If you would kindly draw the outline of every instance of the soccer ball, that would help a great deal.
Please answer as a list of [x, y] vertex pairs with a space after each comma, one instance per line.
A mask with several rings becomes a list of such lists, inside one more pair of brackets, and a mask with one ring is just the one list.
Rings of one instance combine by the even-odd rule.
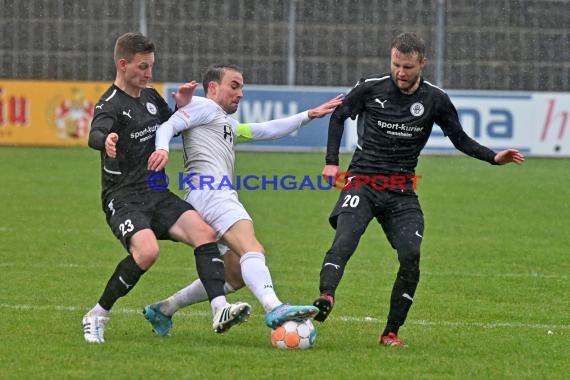
[[316, 339], [316, 331], [313, 324], [309, 319], [302, 322], [292, 321], [287, 321], [282, 325], [272, 330], [271, 335], [271, 341], [273, 346], [278, 349], [308, 349], [314, 346]]

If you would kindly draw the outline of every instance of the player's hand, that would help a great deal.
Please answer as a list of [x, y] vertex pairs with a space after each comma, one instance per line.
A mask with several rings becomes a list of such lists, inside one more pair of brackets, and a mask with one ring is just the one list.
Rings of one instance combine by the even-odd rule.
[[335, 184], [337, 173], [338, 175], [339, 170], [339, 166], [337, 165], [325, 165], [325, 166], [322, 172], [322, 177], [331, 185]]
[[108, 134], [105, 140], [105, 149], [107, 156], [113, 159], [117, 158], [116, 157], [116, 145], [119, 138], [118, 134], [113, 132]]
[[193, 94], [199, 83], [195, 81], [191, 81], [180, 86], [177, 91], [172, 93], [174, 99], [178, 108], [181, 108], [189, 104], [192, 98]]
[[502, 165], [513, 162], [516, 164], [522, 164], [525, 159], [524, 155], [517, 150], [511, 148], [502, 151], [496, 154], [494, 158], [495, 162]]
[[319, 106], [308, 111], [308, 115], [310, 119], [320, 118], [329, 114], [333, 112], [336, 107], [342, 103], [343, 95], [337, 95], [336, 97], [324, 103]]
[[169, 158], [169, 152], [162, 149], [158, 149], [152, 153], [148, 160], [147, 169], [153, 171], [159, 171], [163, 170], [166, 166], [168, 162]]

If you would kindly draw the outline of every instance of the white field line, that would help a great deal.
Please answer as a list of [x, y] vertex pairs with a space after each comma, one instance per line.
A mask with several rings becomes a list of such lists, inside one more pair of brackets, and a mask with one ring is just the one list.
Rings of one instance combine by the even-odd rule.
[[[452, 277], [497, 278], [537, 278], [542, 279], [565, 280], [570, 279], [570, 275], [551, 273], [541, 273], [537, 272], [519, 273], [498, 273], [498, 274], [474, 272], [470, 273], [464, 272], [422, 272], [423, 277], [435, 276]], [[112, 265], [90, 264], [90, 265], [71, 263], [62, 263], [51, 266], [57, 268], [71, 269], [78, 268], [110, 268], [110, 270], [115, 267]], [[0, 267], [22, 267], [22, 269], [39, 268], [44, 268], [44, 265], [24, 264], [15, 262], [11, 263], [0, 263]], [[164, 267], [156, 268], [156, 270], [165, 271], [187, 271], [189, 268], [193, 270], [193, 263], [189, 263], [187, 267]]]
[[[516, 322], [474, 322], [452, 321], [409, 320], [405, 323], [412, 325], [435, 327], [495, 329], [496, 328], [521, 329], [545, 329], [550, 331], [563, 330], [570, 330], [570, 325], [543, 324]], [[57, 311], [79, 313], [87, 312], [87, 308], [83, 308], [72, 306], [44, 305], [18, 304], [12, 304], [0, 303], [0, 309], [4, 309], [24, 311], [44, 310], [45, 311]], [[331, 317], [344, 322], [357, 323], [379, 323], [384, 321], [374, 317], [335, 316]], [[142, 319], [142, 309], [122, 308], [114, 308], [111, 314], [130, 315], [140, 315]], [[191, 314], [182, 312], [176, 317], [187, 318], [199, 317], [204, 318], [211, 318], [211, 313], [201, 311], [192, 311]]]

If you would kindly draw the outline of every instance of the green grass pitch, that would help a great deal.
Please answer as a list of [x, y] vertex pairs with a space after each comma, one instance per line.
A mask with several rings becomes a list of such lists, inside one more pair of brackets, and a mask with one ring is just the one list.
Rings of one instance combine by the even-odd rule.
[[[87, 149], [16, 148], [2, 147], [0, 151], [1, 186], [0, 231], [0, 378], [5, 379], [300, 379], [307, 378], [336, 379], [565, 379], [570, 372], [569, 261], [570, 181], [569, 160], [529, 158], [523, 166], [496, 167], [462, 156], [423, 156], [418, 167], [418, 193], [427, 219], [422, 250], [421, 281], [406, 325], [399, 331], [409, 349], [388, 349], [377, 344], [377, 336], [384, 324], [390, 291], [397, 266], [396, 257], [376, 222], [371, 223], [340, 284], [335, 309], [326, 323], [317, 325], [317, 344], [308, 351], [279, 351], [270, 346], [269, 329], [264, 326], [262, 308], [246, 289], [229, 296], [230, 301], [243, 300], [254, 305], [251, 320], [221, 336], [212, 332], [210, 306], [200, 303], [176, 314], [171, 338], [155, 338], [141, 312], [144, 305], [173, 293], [195, 277], [193, 254], [186, 245], [161, 241], [161, 258], [129, 295], [118, 302], [112, 312], [104, 346], [84, 343], [80, 324], [83, 314], [96, 302], [112, 270], [125, 253], [108, 228], [100, 207], [100, 180], [98, 152]], [[339, 191], [283, 190], [241, 190], [240, 197], [255, 221], [257, 236], [264, 245], [278, 295], [288, 303], [310, 303], [317, 296], [320, 265], [334, 235], [326, 220]], [[324, 160], [322, 153], [237, 153], [237, 174], [318, 176]], [[173, 178], [181, 168], [180, 152], [172, 152], [168, 172]], [[350, 156], [342, 156], [344, 168]]]

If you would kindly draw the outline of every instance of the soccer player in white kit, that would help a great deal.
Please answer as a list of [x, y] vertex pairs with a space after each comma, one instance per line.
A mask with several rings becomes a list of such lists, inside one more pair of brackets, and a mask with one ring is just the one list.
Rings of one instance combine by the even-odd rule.
[[[234, 65], [216, 65], [208, 68], [202, 80], [206, 98], [194, 96], [188, 105], [179, 109], [170, 119], [159, 127], [156, 136], [156, 149], [149, 159], [149, 169], [162, 170], [168, 162], [169, 142], [174, 135], [182, 132], [185, 172], [189, 182], [185, 198], [216, 232], [220, 241], [232, 251], [224, 254], [227, 293], [237, 290], [245, 284], [254, 294], [265, 310], [265, 322], [268, 327], [274, 328], [289, 320], [303, 320], [313, 318], [319, 310], [313, 306], [295, 306], [281, 302], [274, 291], [270, 272], [265, 263], [264, 248], [256, 238], [251, 217], [244, 208], [231, 184], [234, 178], [235, 144], [248, 141], [274, 139], [286, 136], [314, 119], [330, 114], [341, 102], [340, 95], [315, 108], [287, 117], [266, 122], [241, 124], [228, 115], [235, 113], [243, 94], [244, 81], [240, 68]], [[172, 325], [171, 317], [178, 309], [208, 299], [199, 279], [165, 300], [146, 306], [143, 313], [157, 335], [169, 335]], [[207, 176], [208, 184], [200, 183]]]

